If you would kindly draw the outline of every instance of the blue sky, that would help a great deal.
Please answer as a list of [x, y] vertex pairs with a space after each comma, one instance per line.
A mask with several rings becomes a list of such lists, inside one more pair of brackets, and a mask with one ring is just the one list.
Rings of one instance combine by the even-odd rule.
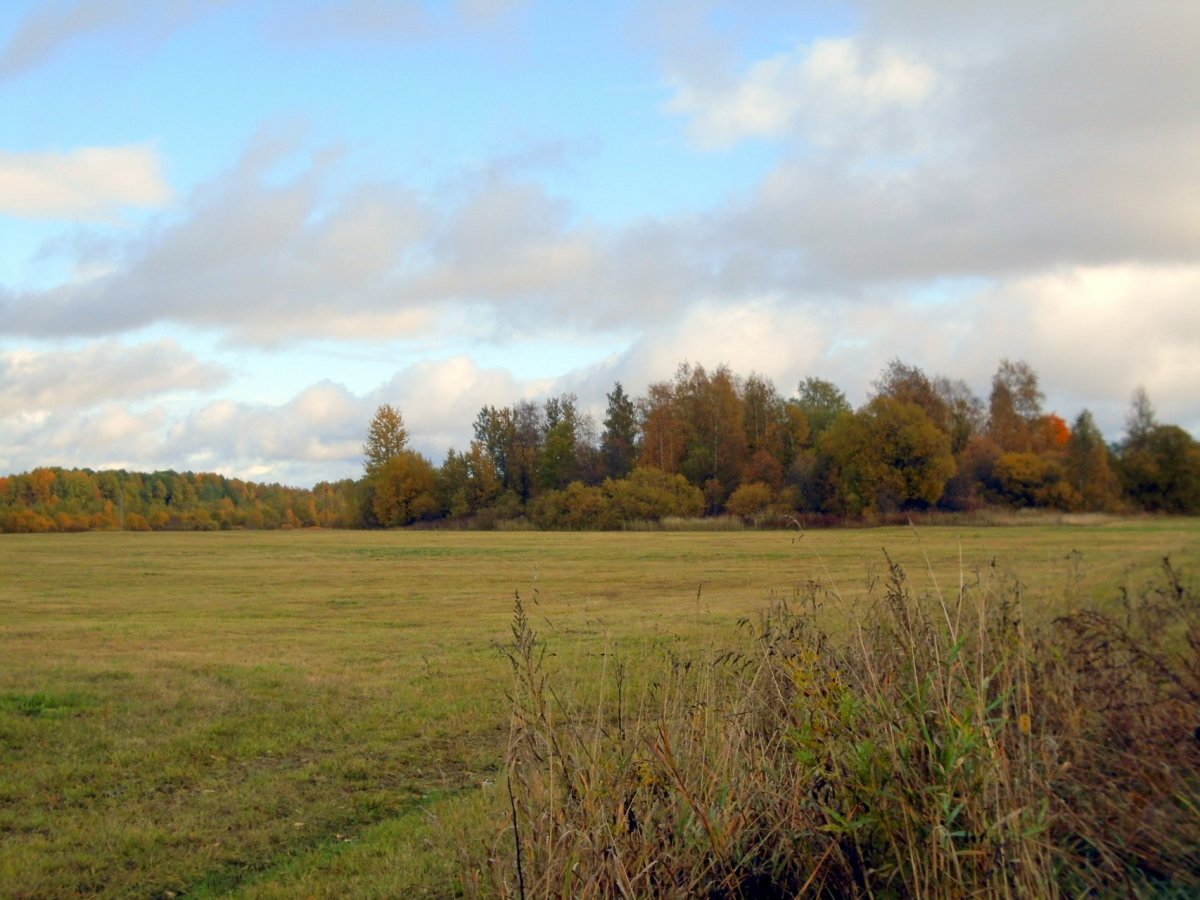
[[1101, 4], [1081, 14], [1072, 2], [883, 2], [610, 2], [355, 0], [50, 0], [0, 4], [0, 473], [40, 465], [198, 468], [295, 484], [358, 475], [365, 424], [379, 402], [401, 407], [417, 447], [438, 462], [449, 446], [464, 448], [478, 407], [574, 390], [597, 413], [616, 379], [636, 394], [686, 360], [768, 375], [786, 395], [807, 374], [833, 379], [858, 403], [891, 357], [966, 381], [983, 395], [1001, 358], [1026, 359], [1041, 375], [1049, 407], [1070, 419], [1086, 406], [1114, 439], [1135, 386], [1145, 385], [1162, 418], [1200, 434], [1200, 167], [1194, 163], [1200, 140], [1200, 11], [1178, 3]]

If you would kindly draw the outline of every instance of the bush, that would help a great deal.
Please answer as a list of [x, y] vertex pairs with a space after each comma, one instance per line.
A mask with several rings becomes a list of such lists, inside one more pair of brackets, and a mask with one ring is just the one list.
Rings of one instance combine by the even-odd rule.
[[1082, 499], [1066, 480], [1061, 465], [1036, 454], [1011, 452], [1003, 454], [997, 459], [989, 485], [994, 499], [1013, 506], [1025, 508], [1036, 507], [1050, 507], [1064, 510], [1076, 508], [1081, 505]]
[[699, 516], [705, 509], [704, 493], [679, 474], [672, 475], [652, 467], [638, 467], [625, 478], [619, 480], [607, 479], [601, 487], [610, 501], [616, 521], [659, 520], [668, 516], [685, 517]]
[[769, 485], [762, 482], [752, 482], [739, 486], [730, 496], [726, 505], [728, 512], [754, 522], [756, 524], [766, 512], [773, 500], [773, 493]]
[[530, 517], [535, 524], [544, 529], [595, 530], [615, 527], [616, 520], [607, 497], [599, 487], [587, 486], [575, 480], [566, 489], [545, 491], [530, 503]]

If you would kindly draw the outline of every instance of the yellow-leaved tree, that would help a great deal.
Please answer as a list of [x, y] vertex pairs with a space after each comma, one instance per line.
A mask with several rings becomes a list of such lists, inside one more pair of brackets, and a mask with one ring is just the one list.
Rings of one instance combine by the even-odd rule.
[[923, 409], [915, 404], [877, 396], [858, 412], [841, 414], [821, 437], [821, 448], [832, 461], [839, 512], [855, 515], [892, 512], [902, 509], [933, 506], [941, 496], [947, 481], [956, 472], [948, 436], [936, 426]]
[[366, 442], [363, 447], [364, 459], [364, 466], [368, 479], [374, 477], [389, 460], [397, 456], [407, 448], [408, 436], [400, 411], [389, 404], [379, 406], [370, 423]]

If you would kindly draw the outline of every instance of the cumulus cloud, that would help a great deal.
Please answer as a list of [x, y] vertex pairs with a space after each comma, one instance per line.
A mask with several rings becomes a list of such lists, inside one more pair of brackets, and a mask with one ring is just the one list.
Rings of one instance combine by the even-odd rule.
[[548, 396], [555, 384], [552, 380], [519, 382], [507, 370], [481, 367], [466, 356], [426, 360], [402, 368], [375, 389], [359, 395], [328, 379], [307, 387], [282, 404], [247, 403], [228, 399], [215, 400], [173, 422], [158, 435], [155, 456], [197, 469], [210, 469], [297, 484], [361, 475], [362, 446], [371, 416], [380, 404], [389, 403], [401, 409], [414, 448], [438, 464], [450, 446], [463, 451], [470, 442], [475, 416], [484, 405], [508, 405], [522, 398]]
[[1035, 362], [1047, 389], [1053, 391], [1060, 414], [1069, 416], [1088, 406], [1109, 436], [1118, 436], [1129, 396], [1139, 383], [1147, 389], [1163, 419], [1200, 433], [1200, 408], [1196, 403], [1194, 386], [1200, 382], [1200, 359], [1195, 340], [1200, 333], [1200, 263], [1187, 266], [1116, 265], [1068, 269], [1037, 275], [1001, 285], [981, 297], [979, 331], [990, 334], [997, 349], [1006, 345]]
[[0, 444], [0, 471], [17, 472], [48, 465], [68, 467], [117, 468], [147, 468], [166, 467], [156, 453], [162, 442], [161, 433], [168, 416], [161, 406], [135, 410], [114, 401], [80, 411], [73, 410], [0, 418], [4, 440]]
[[276, 405], [247, 403], [228, 399], [212, 400], [184, 415], [161, 404], [136, 409], [118, 402], [106, 403], [81, 411], [71, 410], [0, 418], [4, 439], [0, 444], [0, 472], [24, 471], [44, 464], [74, 467], [216, 471], [233, 476], [296, 485], [311, 485], [317, 481], [361, 475], [361, 445], [373, 406], [366, 400], [331, 382], [320, 382], [304, 389], [286, 403]]
[[438, 463], [448, 449], [465, 450], [472, 438], [475, 418], [484, 405], [507, 406], [522, 400], [551, 394], [558, 381], [551, 378], [520, 381], [506, 368], [482, 367], [467, 355], [460, 354], [444, 359], [425, 359], [403, 368], [371, 395], [372, 409], [380, 403], [391, 403], [402, 410], [415, 447]]
[[552, 310], [555, 291], [580, 278], [592, 264], [589, 236], [571, 230], [564, 207], [536, 185], [495, 175], [435, 199], [390, 183], [363, 184], [347, 193], [329, 197], [330, 161], [318, 158], [297, 177], [281, 183], [273, 177], [280, 149], [255, 146], [231, 172], [194, 192], [177, 220], [155, 225], [124, 241], [90, 243], [89, 264], [104, 274], [34, 292], [0, 291], [0, 334], [40, 338], [109, 334], [161, 322], [216, 328], [246, 342], [267, 343], [306, 337], [370, 338], [435, 333], [443, 320], [459, 322], [464, 308], [479, 306], [491, 311], [481, 318], [502, 324], [535, 312], [526, 303], [511, 311], [507, 304], [532, 298], [541, 310]]
[[[0, 358], [0, 385], [7, 403], [0, 410], [0, 471], [22, 471], [41, 465], [186, 469], [221, 472], [233, 476], [300, 485], [361, 475], [363, 441], [372, 414], [381, 402], [401, 407], [416, 450], [439, 463], [448, 448], [465, 449], [471, 438], [474, 417], [484, 404], [506, 405], [524, 397], [542, 397], [552, 392], [554, 381], [520, 382], [505, 370], [482, 368], [465, 356], [422, 361], [401, 369], [379, 387], [360, 395], [329, 379], [310, 384], [279, 404], [247, 402], [221, 396], [183, 413], [164, 404], [138, 405], [133, 401], [155, 396], [167, 386], [161, 383], [138, 393], [136, 384], [122, 384], [118, 367], [86, 366], [91, 359], [118, 348], [98, 346], [74, 357], [49, 354], [32, 367], [25, 358]], [[68, 374], [98, 381], [97, 390], [61, 386], [52, 378], [39, 378], [35, 369], [49, 369], [55, 362], [64, 365]], [[128, 368], [154, 364], [155, 353], [172, 349], [165, 346], [132, 351]], [[25, 390], [41, 391], [43, 400], [36, 404], [19, 401], [10, 395]], [[104, 385], [118, 387], [113, 399], [99, 401]]]
[[220, 366], [199, 360], [170, 339], [133, 344], [112, 340], [66, 349], [13, 349], [0, 351], [0, 471], [23, 471], [40, 465], [85, 466], [96, 468], [141, 467], [167, 467], [178, 464], [159, 452], [171, 417], [163, 402], [182, 393], [206, 392], [227, 382], [227, 372]]
[[113, 339], [70, 350], [20, 350], [0, 351], [0, 419], [7, 416], [28, 416], [82, 409], [118, 401], [139, 401], [161, 394], [180, 391], [201, 391], [217, 387], [227, 381], [227, 372], [218, 366], [200, 361], [173, 341], [163, 340], [131, 345]]
[[752, 134], [780, 138], [787, 152], [755, 193], [725, 212], [724, 231], [733, 246], [743, 244], [763, 273], [784, 262], [793, 282], [853, 291], [866, 283], [948, 277], [1021, 275], [1059, 265], [1189, 262], [1200, 253], [1200, 173], [1194, 164], [1194, 149], [1200, 141], [1200, 65], [1190, 36], [1200, 35], [1200, 9], [1150, 10], [1111, 4], [1084, 17], [1067, 4], [996, 5], [967, 3], [948, 13], [939, 5], [867, 5], [862, 30], [851, 38], [820, 42], [800, 52], [762, 59], [733, 75], [698, 75], [677, 85], [670, 108], [688, 117], [689, 129], [710, 143], [723, 145]]
[[835, 144], [875, 123], [871, 120], [892, 107], [914, 107], [926, 99], [934, 89], [937, 75], [929, 65], [887, 47], [872, 54], [853, 38], [821, 39], [787, 54], [779, 54], [754, 63], [740, 77], [719, 85], [680, 82], [666, 110], [689, 118], [693, 137], [707, 147], [726, 147], [749, 137], [777, 137], [794, 130], [822, 144]]
[[99, 221], [112, 219], [122, 206], [159, 207], [171, 200], [171, 190], [163, 176], [158, 154], [153, 147], [141, 145], [85, 147], [72, 150], [20, 153], [0, 151], [0, 214], [32, 218], [58, 218]]
[[362, 442], [371, 410], [368, 402], [348, 391], [344, 386], [325, 381], [309, 386], [283, 405], [245, 403], [226, 399], [211, 402], [175, 422], [160, 442], [163, 457], [183, 461], [190, 467], [240, 472], [269, 472], [284, 478], [304, 470], [333, 470], [342, 473], [333, 477], [356, 476], [354, 462], [360, 457]]

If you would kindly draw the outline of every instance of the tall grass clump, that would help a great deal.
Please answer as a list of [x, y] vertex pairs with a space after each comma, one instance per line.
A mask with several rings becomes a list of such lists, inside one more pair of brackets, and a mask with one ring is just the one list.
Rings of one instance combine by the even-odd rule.
[[513, 713], [506, 779], [506, 822], [468, 880], [469, 892], [514, 897], [573, 897], [1022, 896], [1194, 891], [1200, 888], [1200, 625], [1195, 594], [1168, 564], [1157, 582], [1122, 597], [1120, 615], [1079, 611], [1031, 634], [1023, 624], [1021, 586], [992, 569], [947, 598], [935, 589], [917, 592], [900, 566], [889, 561], [885, 576], [869, 586], [862, 621], [836, 642], [820, 626], [826, 589], [815, 584], [743, 623], [731, 646], [681, 657], [668, 652], [648, 675], [614, 662], [588, 691], [558, 684], [546, 671], [543, 645], [517, 600], [512, 627]]

